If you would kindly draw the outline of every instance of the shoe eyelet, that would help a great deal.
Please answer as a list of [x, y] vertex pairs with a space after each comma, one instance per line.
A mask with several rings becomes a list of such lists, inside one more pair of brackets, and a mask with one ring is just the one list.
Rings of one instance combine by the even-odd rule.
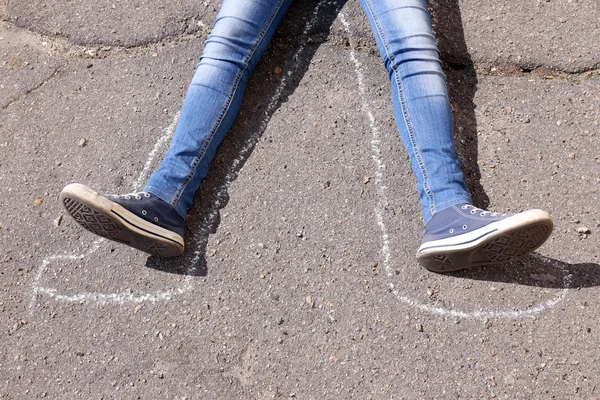
[[154, 217], [154, 221], [157, 222], [159, 221], [158, 217]]
[[127, 195], [123, 196], [126, 198], [124, 199], [130, 200], [131, 198], [131, 196]]
[[147, 211], [146, 210], [142, 210], [142, 214], [145, 215], [147, 215]]
[[134, 197], [138, 200], [141, 200], [141, 196], [137, 195]]
[[469, 208], [468, 205], [465, 205], [461, 207], [464, 211], [465, 210]]
[[477, 213], [478, 212], [474, 209], [473, 209], [469, 212], [473, 215]]
[[467, 225], [463, 225], [462, 229], [463, 227], [463, 230], [466, 230], [468, 228]]
[[150, 194], [145, 192], [143, 193], [144, 197], [149, 198], [150, 196]]
[[454, 229], [450, 229], [449, 232], [450, 234], [454, 233]]
[[488, 214], [484, 213], [486, 212], [482, 212], [481, 214], [480, 212], [480, 216], [482, 216], [482, 217]]

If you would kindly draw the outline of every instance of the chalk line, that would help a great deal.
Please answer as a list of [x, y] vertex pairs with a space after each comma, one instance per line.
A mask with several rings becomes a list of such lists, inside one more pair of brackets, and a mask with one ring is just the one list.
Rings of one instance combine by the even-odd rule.
[[[134, 295], [130, 293], [109, 293], [89, 292], [70, 295], [61, 294], [55, 288], [40, 287], [41, 279], [49, 264], [55, 261], [71, 261], [80, 260], [94, 253], [106, 239], [99, 238], [93, 242], [91, 250], [83, 254], [61, 255], [53, 255], [45, 258], [39, 266], [34, 279], [29, 309], [30, 314], [32, 314], [38, 297], [43, 294], [60, 302], [71, 302], [105, 304], [111, 303], [116, 304], [150, 302], [169, 300], [175, 295], [180, 295], [192, 290], [192, 278], [188, 275], [185, 279], [185, 287], [173, 290], [160, 292], [152, 294]], [[247, 139], [238, 156], [233, 162], [225, 178], [224, 183], [217, 192], [217, 198], [207, 218], [210, 221], [215, 221], [220, 208], [220, 199], [230, 187], [236, 176], [239, 165], [247, 158], [249, 152], [253, 149], [257, 139], [266, 128], [270, 119], [270, 115], [274, 112], [283, 92], [287, 86], [289, 77], [298, 72], [300, 66], [298, 62], [284, 75], [269, 102], [266, 109], [264, 118], [259, 126], [259, 130]], [[163, 145], [169, 141], [176, 128], [180, 113], [178, 112], [162, 137], [160, 137], [153, 147], [140, 174], [133, 185], [133, 191], [139, 191], [151, 167], [156, 155]], [[317, 20], [320, 8], [328, 1], [321, 0], [316, 6], [302, 33], [302, 37], [306, 37]], [[202, 249], [195, 250], [186, 270], [189, 272], [202, 256]], [[299, 46], [293, 57], [294, 60], [299, 60], [307, 47], [303, 44]], [[207, 224], [203, 224], [203, 228], [207, 230]]]
[[[217, 191], [216, 195], [216, 199], [212, 205], [210, 211], [200, 229], [209, 229], [217, 218], [221, 205], [221, 200], [227, 192], [236, 178], [240, 164], [246, 159], [254, 147], [261, 134], [265, 131], [271, 116], [277, 106], [282, 94], [287, 87], [289, 78], [298, 72], [300, 65], [298, 61], [301, 57], [305, 50], [306, 46], [302, 43], [291, 58], [296, 61], [293, 66], [281, 79], [274, 93], [271, 97], [264, 112], [265, 116], [261, 122], [257, 131], [247, 138], [238, 155], [233, 161], [229, 171], [224, 178], [224, 182]], [[328, 0], [321, 0], [315, 7], [301, 35], [301, 38], [306, 38], [317, 20], [319, 11]], [[192, 264], [196, 263], [202, 255], [201, 250], [195, 250]]]
[[145, 164], [141, 172], [138, 177], [133, 186], [133, 191], [136, 192], [141, 190], [142, 185], [145, 180], [156, 155], [159, 150], [173, 135], [177, 126], [180, 114], [179, 110], [175, 115], [170, 125], [167, 127], [164, 135], [158, 139], [148, 156]]
[[86, 303], [90, 302], [97, 304], [104, 305], [110, 303], [115, 303], [119, 304], [130, 303], [153, 302], [170, 300], [175, 295], [183, 294], [189, 290], [186, 286], [183, 288], [179, 288], [171, 291], [159, 292], [152, 294], [136, 295], [129, 293], [112, 293], [86, 292], [73, 295], [64, 295], [59, 293], [56, 289], [48, 288], [40, 288], [38, 292], [53, 298], [57, 301], [64, 302], [69, 302]]
[[[71, 302], [93, 302], [103, 304], [110, 302], [120, 304], [127, 302], [152, 301], [153, 302], [166, 299], [170, 299], [174, 294], [179, 294], [191, 290], [191, 276], [186, 276], [183, 288], [167, 291], [162, 291], [136, 296], [129, 293], [85, 293], [70, 295], [59, 294], [56, 289], [52, 288], [41, 287], [40, 284], [44, 273], [52, 262], [65, 261], [74, 261], [81, 260], [91, 255], [97, 251], [106, 240], [103, 238], [97, 238], [92, 243], [90, 249], [82, 254], [58, 254], [49, 256], [43, 259], [37, 270], [32, 287], [31, 299], [28, 307], [30, 314], [32, 314], [39, 296], [43, 294], [53, 298], [58, 301]], [[159, 138], [148, 155], [147, 159], [143, 168], [133, 186], [133, 191], [139, 191], [143, 181], [147, 174], [159, 150], [172, 136], [175, 130], [179, 116], [179, 111], [175, 115], [170, 125], [165, 129], [165, 133]]]
[[[354, 69], [361, 99], [361, 107], [363, 111], [367, 115], [372, 136], [371, 144], [372, 158], [375, 165], [375, 177], [374, 181], [377, 192], [378, 202], [374, 210], [376, 221], [381, 233], [381, 249], [382, 261], [388, 278], [395, 276], [395, 272], [390, 265], [391, 255], [389, 236], [384, 218], [385, 206], [388, 202], [386, 192], [386, 187], [383, 181], [383, 172], [386, 167], [381, 158], [380, 142], [380, 134], [369, 103], [366, 98], [367, 94], [364, 83], [364, 76], [362, 64], [358, 59], [353, 46], [350, 46], [350, 59], [354, 65]], [[563, 269], [557, 262], [553, 266], [564, 272], [563, 285], [565, 289], [560, 290], [556, 295], [544, 302], [528, 308], [503, 311], [464, 311], [434, 306], [420, 302], [401, 293], [392, 282], [388, 283], [390, 290], [399, 301], [410, 306], [431, 314], [461, 318], [483, 318], [487, 317], [500, 318], [519, 318], [524, 316], [536, 314], [553, 307], [565, 298], [571, 285], [572, 275]], [[347, 34], [352, 37], [351, 27], [344, 14], [340, 12], [339, 17]], [[547, 262], [551, 260], [538, 255], [533, 255]]]

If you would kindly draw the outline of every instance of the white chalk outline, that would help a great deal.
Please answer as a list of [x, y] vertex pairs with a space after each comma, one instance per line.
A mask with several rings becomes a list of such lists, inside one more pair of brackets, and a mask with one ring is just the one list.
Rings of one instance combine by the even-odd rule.
[[[280, 98], [288, 83], [288, 78], [297, 73], [300, 66], [298, 61], [305, 49], [305, 45], [302, 43], [294, 54], [292, 58], [295, 62], [293, 66], [281, 79], [273, 95], [270, 99], [264, 112], [265, 116], [259, 126], [258, 130], [247, 139], [238, 156], [234, 159], [227, 175], [225, 176], [224, 183], [219, 189], [216, 194], [216, 199], [212, 206], [211, 210], [207, 215], [206, 220], [213, 221], [217, 218], [221, 205], [220, 199], [224, 197], [234, 181], [237, 174], [239, 165], [248, 157], [248, 153], [252, 151], [261, 133], [265, 131], [267, 126]], [[315, 7], [300, 37], [305, 39], [317, 20], [319, 10], [328, 0], [321, 0]], [[192, 264], [196, 263], [202, 255], [202, 250], [197, 248], [194, 252]], [[199, 228], [206, 229], [213, 224], [208, 222]]]
[[[54, 255], [44, 258], [38, 268], [34, 279], [29, 310], [31, 314], [35, 308], [38, 298], [42, 294], [61, 302], [70, 302], [104, 304], [117, 304], [166, 301], [177, 295], [181, 295], [192, 290], [192, 276], [186, 276], [183, 287], [172, 290], [146, 294], [86, 292], [72, 295], [60, 294], [57, 289], [39, 286], [43, 275], [50, 263], [62, 260], [70, 261], [81, 260], [96, 252], [105, 240], [97, 238], [92, 244], [91, 249], [84, 254]], [[380, 136], [375, 119], [366, 98], [362, 65], [356, 56], [356, 52], [351, 47], [350, 58], [353, 63], [361, 99], [363, 112], [367, 115], [372, 135], [371, 145], [372, 157], [375, 167], [375, 185], [377, 189], [378, 203], [375, 209], [376, 222], [381, 231], [381, 245], [382, 263], [389, 279], [396, 274], [390, 265], [391, 252], [389, 238], [384, 219], [385, 204], [387, 203], [386, 188], [383, 182], [383, 172], [386, 167], [380, 156]], [[468, 312], [434, 306], [422, 303], [400, 293], [392, 282], [388, 282], [390, 289], [397, 299], [410, 306], [431, 314], [464, 318], [482, 318], [486, 317], [505, 318], [517, 318], [538, 313], [554, 306], [566, 297], [568, 289], [561, 290], [552, 298], [531, 308], [506, 311], [478, 311]], [[298, 71], [300, 63], [296, 62], [293, 67], [281, 80], [265, 111], [265, 117], [261, 123], [257, 132], [247, 139], [238, 156], [234, 161], [217, 194], [217, 199], [208, 218], [215, 219], [220, 209], [219, 199], [230, 187], [234, 180], [239, 165], [253, 148], [260, 134], [265, 130], [279, 100], [287, 85], [288, 78]], [[163, 136], [155, 143], [139, 176], [134, 185], [134, 191], [139, 190], [160, 148], [172, 137], [179, 117], [178, 112]], [[320, 9], [327, 1], [321, 0], [315, 8], [301, 36], [306, 37], [316, 20]], [[555, 267], [565, 272], [564, 283], [566, 289], [570, 287], [571, 277], [558, 263], [554, 263]], [[350, 25], [341, 11], [339, 17], [347, 33], [351, 36]], [[196, 249], [190, 265], [194, 265], [202, 255], [202, 250]], [[293, 57], [297, 61], [304, 51], [306, 45], [300, 45]], [[547, 262], [552, 261], [541, 256], [537, 256]]]
[[[384, 266], [388, 279], [396, 275], [390, 264], [391, 255], [389, 237], [384, 219], [385, 206], [388, 202], [386, 192], [387, 187], [383, 184], [383, 172], [386, 167], [381, 159], [380, 142], [380, 134], [369, 103], [366, 98], [366, 94], [362, 64], [358, 59], [353, 46], [350, 45], [350, 58], [354, 65], [354, 69], [361, 99], [361, 107], [363, 111], [367, 115], [372, 136], [371, 145], [373, 161], [375, 165], [375, 177], [374, 181], [377, 191], [378, 202], [374, 211], [377, 223], [381, 232], [381, 252], [382, 258], [381, 262]], [[542, 256], [533, 254], [534, 256], [545, 261], [563, 272], [563, 284], [565, 288], [559, 291], [556, 295], [544, 302], [529, 308], [503, 311], [464, 311], [433, 306], [416, 300], [402, 294], [395, 286], [393, 282], [388, 282], [389, 288], [396, 298], [403, 303], [430, 314], [468, 319], [469, 318], [518, 318], [539, 313], [544, 310], [553, 307], [565, 298], [571, 285], [572, 276], [557, 263]], [[339, 17], [347, 34], [352, 37], [350, 25], [347, 21], [344, 14], [340, 12]]]
[[[185, 292], [191, 290], [191, 276], [186, 276], [183, 287], [174, 290], [149, 293], [142, 295], [136, 295], [129, 293], [108, 293], [92, 292], [67, 295], [59, 293], [57, 289], [39, 286], [46, 268], [53, 262], [62, 261], [72, 261], [81, 260], [95, 253], [102, 245], [106, 240], [103, 238], [97, 238], [92, 243], [90, 250], [82, 254], [71, 254], [67, 255], [63, 254], [53, 255], [44, 258], [37, 270], [32, 287], [31, 299], [28, 307], [30, 314], [32, 314], [37, 302], [38, 297], [43, 294], [56, 300], [66, 302], [94, 302], [100, 304], [114, 303], [123, 304], [127, 302], [137, 303], [146, 301], [153, 302], [170, 299], [175, 294], [180, 294]], [[142, 182], [145, 177], [161, 146], [171, 138], [175, 130], [179, 117], [179, 111], [174, 117], [172, 122], [166, 129], [164, 135], [160, 137], [149, 154], [145, 164], [133, 187], [133, 192], [141, 190]]]
[[[40, 283], [44, 273], [50, 263], [58, 261], [70, 261], [81, 260], [96, 252], [106, 240], [102, 238], [98, 238], [93, 242], [90, 250], [83, 254], [74, 254], [66, 255], [62, 254], [47, 256], [39, 265], [33, 282], [30, 302], [28, 308], [31, 316], [37, 303], [38, 297], [43, 294], [57, 301], [71, 303], [117, 304], [165, 301], [170, 299], [175, 295], [181, 295], [192, 290], [192, 277], [189, 273], [185, 279], [183, 287], [174, 290], [138, 295], [127, 293], [113, 293], [87, 292], [70, 295], [60, 294], [56, 288], [41, 287]], [[234, 180], [239, 166], [253, 148], [261, 133], [265, 130], [283, 92], [287, 86], [289, 77], [298, 72], [300, 66], [298, 62], [306, 47], [303, 43], [293, 55], [294, 65], [282, 78], [267, 106], [264, 117], [257, 131], [248, 138], [230, 168], [221, 187], [217, 193], [217, 198], [207, 219], [212, 220], [217, 217], [221, 204], [219, 200], [230, 187]], [[149, 154], [145, 164], [133, 187], [134, 192], [140, 190], [143, 183], [159, 150], [172, 136], [176, 128], [180, 113], [178, 112], [162, 137], [160, 137]], [[328, 0], [321, 0], [315, 7], [302, 33], [302, 37], [306, 38], [317, 20], [319, 10]], [[196, 249], [191, 260], [186, 269], [188, 273], [198, 261], [202, 255], [202, 249]]]

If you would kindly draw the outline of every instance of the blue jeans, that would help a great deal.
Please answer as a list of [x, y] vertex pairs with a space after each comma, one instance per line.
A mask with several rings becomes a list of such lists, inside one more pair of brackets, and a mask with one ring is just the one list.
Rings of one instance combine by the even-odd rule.
[[[360, 0], [372, 28], [378, 47], [391, 81], [393, 107], [398, 130], [411, 161], [423, 210], [424, 223], [442, 209], [461, 203], [471, 203], [454, 146], [452, 117], [445, 79], [425, 0]], [[248, 77], [259, 60], [292, 0], [260, 0], [246, 1], [224, 0], [209, 37], [184, 102], [179, 122], [170, 147], [160, 166], [151, 176], [144, 190], [154, 194], [173, 205], [184, 218], [196, 191], [207, 174], [209, 166], [219, 144], [230, 129], [239, 110]]]

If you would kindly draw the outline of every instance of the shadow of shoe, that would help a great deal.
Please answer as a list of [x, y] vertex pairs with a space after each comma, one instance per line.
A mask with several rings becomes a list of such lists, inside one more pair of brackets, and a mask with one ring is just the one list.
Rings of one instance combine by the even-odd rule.
[[485, 281], [509, 283], [526, 286], [550, 288], [555, 289], [570, 289], [600, 286], [600, 265], [592, 263], [571, 264], [543, 256], [537, 253], [533, 253], [519, 261], [495, 266], [489, 266], [453, 272], [449, 275], [462, 278]]

